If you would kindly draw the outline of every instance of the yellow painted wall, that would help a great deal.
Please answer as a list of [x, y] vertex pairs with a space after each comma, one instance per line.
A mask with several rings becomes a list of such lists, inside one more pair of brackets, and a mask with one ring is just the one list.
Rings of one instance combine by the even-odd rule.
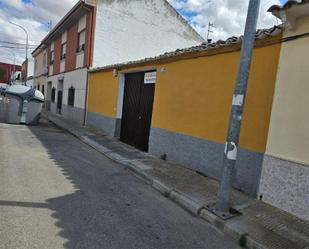
[[[163, 129], [223, 143], [225, 142], [228, 123], [240, 52], [235, 52], [227, 53], [193, 59], [180, 60], [157, 66], [157, 80], [155, 94], [152, 126]], [[280, 50], [280, 44], [255, 49], [252, 71], [249, 84], [247, 101], [244, 116], [240, 142], [241, 146], [259, 152], [265, 152], [268, 127], [273, 96], [278, 61]], [[118, 87], [118, 78], [113, 76], [111, 71], [91, 73], [89, 100], [89, 111], [108, 116], [116, 117], [116, 111]], [[161, 73], [162, 66], [167, 70]], [[147, 68], [141, 66], [141, 70]]]
[[88, 108], [88, 112], [92, 112], [110, 117], [116, 117], [117, 109], [118, 87], [118, 78], [113, 76], [112, 70], [103, 72], [90, 73], [89, 85]]
[[[309, 72], [308, 68], [309, 62], [309, 37], [304, 38], [284, 43], [283, 42], [280, 59], [273, 108], [269, 132], [269, 136], [266, 153], [270, 155], [300, 163], [309, 164]], [[295, 31], [288, 31], [284, 33], [284, 37], [288, 37], [309, 32], [309, 17], [298, 19]]]
[[[163, 66], [167, 69], [164, 73], [158, 73], [158, 82], [157, 80], [152, 126], [178, 132], [193, 136], [223, 143], [225, 142], [229, 117], [240, 54], [239, 52], [233, 52], [212, 56], [174, 62]], [[240, 141], [240, 146], [260, 152], [264, 152], [266, 145], [268, 127], [275, 83], [277, 66], [280, 49], [280, 44], [271, 46], [255, 49], [252, 70], [248, 89], [248, 93]]]

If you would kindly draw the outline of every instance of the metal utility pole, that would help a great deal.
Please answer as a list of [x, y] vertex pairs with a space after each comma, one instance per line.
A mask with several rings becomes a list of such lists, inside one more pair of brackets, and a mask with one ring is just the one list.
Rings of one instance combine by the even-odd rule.
[[10, 21], [9, 22], [9, 23], [16, 26], [20, 28], [25, 32], [26, 36], [26, 62], [25, 77], [25, 84], [26, 86], [28, 71], [28, 33], [26, 29], [22, 26], [18, 24], [14, 23]]
[[244, 105], [246, 96], [249, 73], [250, 70], [254, 45], [258, 17], [260, 5], [260, 0], [250, 0], [245, 30], [244, 38], [241, 51], [240, 63], [238, 71], [236, 86], [234, 92], [232, 107], [229, 124], [226, 146], [225, 147], [223, 165], [223, 173], [217, 197], [216, 210], [223, 213], [228, 213], [230, 208], [230, 198], [233, 178], [235, 171], [235, 165], [237, 157], [240, 131]]

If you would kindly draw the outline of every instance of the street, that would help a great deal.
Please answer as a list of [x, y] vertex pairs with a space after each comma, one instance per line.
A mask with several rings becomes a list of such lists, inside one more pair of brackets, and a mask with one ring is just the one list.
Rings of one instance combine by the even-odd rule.
[[0, 249], [37, 249], [77, 248], [81, 249], [104, 248], [190, 248], [228, 249], [238, 248], [237, 244], [229, 238], [204, 221], [193, 216], [157, 192], [123, 166], [115, 163], [69, 134], [44, 121], [38, 126], [25, 126], [0, 124], [0, 242]]

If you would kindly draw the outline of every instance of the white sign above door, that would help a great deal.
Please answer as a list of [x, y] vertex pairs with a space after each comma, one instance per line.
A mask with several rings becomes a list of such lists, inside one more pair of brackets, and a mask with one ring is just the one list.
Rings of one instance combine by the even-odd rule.
[[156, 74], [157, 76], [156, 72], [147, 72], [146, 74], [145, 72], [144, 83], [145, 84], [155, 84], [156, 82]]

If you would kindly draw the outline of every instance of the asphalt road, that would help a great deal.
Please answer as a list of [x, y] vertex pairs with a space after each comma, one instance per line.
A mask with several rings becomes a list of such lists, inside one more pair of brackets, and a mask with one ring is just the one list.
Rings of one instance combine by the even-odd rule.
[[0, 124], [0, 249], [51, 249], [64, 248], [75, 249], [130, 248], [134, 249], [169, 248], [189, 248], [229, 249], [238, 248], [236, 244], [229, 238], [204, 221], [193, 216], [154, 190], [122, 166], [113, 162], [67, 133], [47, 123], [43, 123], [39, 126], [30, 127], [4, 124]]

